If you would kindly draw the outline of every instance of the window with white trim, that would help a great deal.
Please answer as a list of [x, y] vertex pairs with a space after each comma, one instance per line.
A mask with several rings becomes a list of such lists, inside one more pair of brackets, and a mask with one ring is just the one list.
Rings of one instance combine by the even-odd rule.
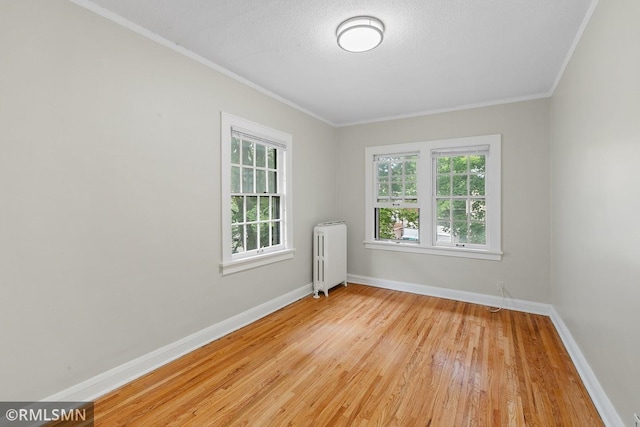
[[366, 189], [365, 244], [366, 248], [497, 260], [501, 260], [501, 135], [484, 136], [371, 147], [366, 148]]
[[228, 274], [292, 258], [291, 182], [288, 178], [291, 172], [291, 135], [222, 112], [221, 140], [222, 226], [223, 259], [221, 265], [223, 274]]
[[375, 229], [375, 238], [381, 240], [420, 240], [418, 235], [420, 207], [417, 190], [417, 161], [419, 157], [417, 153], [404, 154], [400, 153], [392, 155], [375, 155], [373, 160], [376, 172], [375, 183], [376, 196], [374, 201]]

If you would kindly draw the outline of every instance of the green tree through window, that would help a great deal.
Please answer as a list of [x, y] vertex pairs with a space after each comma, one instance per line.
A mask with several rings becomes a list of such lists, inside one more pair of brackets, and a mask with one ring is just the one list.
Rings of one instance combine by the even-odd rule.
[[435, 157], [436, 169], [436, 205], [437, 229], [436, 240], [441, 242], [486, 244], [486, 205], [485, 178], [486, 156], [482, 154], [472, 154], [474, 155], [441, 156]]

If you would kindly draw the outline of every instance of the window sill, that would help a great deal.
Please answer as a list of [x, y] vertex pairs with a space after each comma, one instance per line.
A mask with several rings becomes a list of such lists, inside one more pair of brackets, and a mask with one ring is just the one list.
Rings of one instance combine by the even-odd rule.
[[291, 248], [276, 252], [254, 256], [242, 259], [224, 262], [220, 263], [220, 268], [223, 276], [266, 265], [290, 259], [292, 259], [294, 255], [295, 249]]
[[427, 247], [409, 243], [397, 242], [364, 241], [365, 249], [383, 250], [401, 252], [435, 255], [457, 257], [479, 259], [486, 260], [501, 261], [503, 253], [482, 250], [463, 248], [433, 247], [434, 246]]

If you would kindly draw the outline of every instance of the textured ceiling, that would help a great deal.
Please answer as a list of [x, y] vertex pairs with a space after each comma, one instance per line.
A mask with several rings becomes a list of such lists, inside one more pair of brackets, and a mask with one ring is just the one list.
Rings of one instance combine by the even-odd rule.
[[[525, 99], [549, 96], [573, 46], [594, 0], [240, 0], [73, 0], [98, 12], [103, 8], [108, 11], [105, 16], [114, 14], [200, 56], [335, 125], [341, 125]], [[335, 30], [343, 20], [356, 15], [372, 15], [382, 20], [386, 28], [383, 44], [371, 51], [357, 54], [345, 52], [336, 45]]]

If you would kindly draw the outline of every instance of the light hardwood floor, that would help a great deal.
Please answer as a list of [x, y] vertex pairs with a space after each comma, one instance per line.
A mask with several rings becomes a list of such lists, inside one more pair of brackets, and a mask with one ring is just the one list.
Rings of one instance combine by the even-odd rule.
[[305, 298], [175, 361], [99, 399], [95, 406], [96, 426], [132, 425], [257, 426], [597, 426], [603, 425], [569, 357], [548, 317], [504, 310], [493, 314], [484, 306], [351, 284], [331, 290], [329, 298]]

